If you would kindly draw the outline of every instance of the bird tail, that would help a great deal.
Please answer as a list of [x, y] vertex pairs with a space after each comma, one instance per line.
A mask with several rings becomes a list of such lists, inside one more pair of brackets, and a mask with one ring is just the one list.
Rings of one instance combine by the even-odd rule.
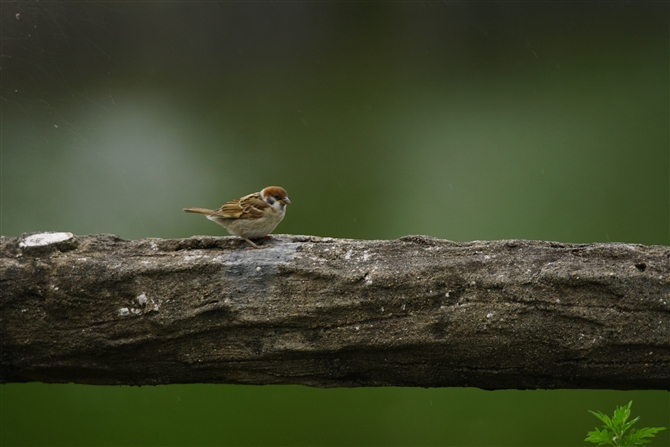
[[212, 210], [201, 208], [184, 208], [183, 211], [190, 213], [195, 213], [199, 214], [210, 215], [214, 214], [214, 211]]

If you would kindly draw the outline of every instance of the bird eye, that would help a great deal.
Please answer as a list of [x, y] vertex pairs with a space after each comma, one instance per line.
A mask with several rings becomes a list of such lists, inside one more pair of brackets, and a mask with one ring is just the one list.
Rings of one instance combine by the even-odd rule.
[[276, 194], [274, 195], [275, 199], [279, 200], [280, 198], [278, 194]]

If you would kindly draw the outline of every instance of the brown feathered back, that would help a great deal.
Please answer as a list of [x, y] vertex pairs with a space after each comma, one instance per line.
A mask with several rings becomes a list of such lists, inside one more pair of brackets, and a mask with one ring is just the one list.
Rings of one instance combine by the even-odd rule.
[[201, 208], [184, 208], [185, 212], [201, 214], [228, 219], [254, 219], [262, 217], [265, 211], [270, 206], [263, 201], [259, 193], [253, 193], [238, 199], [233, 200], [226, 203], [216, 210], [212, 210]]
[[217, 216], [236, 219], [242, 218], [249, 219], [259, 218], [263, 216], [266, 209], [270, 206], [263, 201], [259, 193], [253, 193], [241, 198], [230, 201], [220, 207], [215, 213]]

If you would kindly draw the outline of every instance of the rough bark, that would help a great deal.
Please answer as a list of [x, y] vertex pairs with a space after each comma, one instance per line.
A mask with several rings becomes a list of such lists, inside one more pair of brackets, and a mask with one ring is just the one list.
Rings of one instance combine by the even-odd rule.
[[572, 244], [516, 240], [458, 243], [414, 235], [391, 241], [368, 241], [281, 235], [265, 241], [266, 248], [249, 251], [239, 238], [201, 236], [176, 240], [151, 239], [127, 241], [111, 235], [73, 236], [62, 232], [60, 239], [34, 235], [0, 239], [0, 333], [2, 346], [0, 383], [29, 381], [143, 385], [186, 383], [298, 384], [320, 387], [388, 386], [475, 387], [490, 389], [569, 388], [670, 389], [670, 248], [627, 244]]

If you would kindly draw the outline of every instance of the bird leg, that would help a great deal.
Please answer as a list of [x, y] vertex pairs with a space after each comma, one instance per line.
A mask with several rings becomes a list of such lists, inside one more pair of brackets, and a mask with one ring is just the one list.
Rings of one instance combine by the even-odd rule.
[[253, 248], [259, 248], [258, 245], [253, 242], [249, 239], [245, 237], [242, 237], [243, 239], [253, 246]]

